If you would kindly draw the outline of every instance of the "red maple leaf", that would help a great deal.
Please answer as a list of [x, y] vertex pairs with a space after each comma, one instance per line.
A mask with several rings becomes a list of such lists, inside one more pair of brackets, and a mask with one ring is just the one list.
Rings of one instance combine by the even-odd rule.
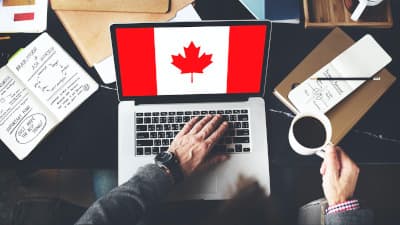
[[211, 59], [212, 55], [212, 54], [206, 55], [208, 54], [203, 53], [199, 58], [199, 55], [200, 47], [196, 47], [193, 42], [191, 42], [188, 47], [184, 47], [185, 56], [184, 58], [181, 54], [177, 55], [172, 55], [172, 64], [181, 70], [181, 74], [187, 73], [191, 73], [191, 83], [193, 83], [193, 73], [203, 73], [203, 69], [212, 63]]

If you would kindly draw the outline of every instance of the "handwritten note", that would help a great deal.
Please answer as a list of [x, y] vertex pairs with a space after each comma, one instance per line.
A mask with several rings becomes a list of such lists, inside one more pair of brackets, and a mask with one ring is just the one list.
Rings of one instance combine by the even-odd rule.
[[[391, 61], [391, 58], [372, 37], [371, 35], [366, 35], [335, 58], [329, 63], [309, 77], [312, 78], [319, 78], [362, 77], [370, 77], [379, 71]], [[347, 80], [317, 80], [307, 79], [289, 93], [288, 97], [299, 112], [310, 111], [315, 111], [325, 113], [328, 111], [363, 84], [366, 81], [354, 80], [351, 81]]]
[[1, 139], [19, 159], [25, 158], [55, 126], [59, 123], [85, 100], [98, 89], [98, 85], [47, 33], [43, 33], [10, 61], [8, 64], [0, 69], [0, 135]]
[[18, 55], [19, 57], [9, 63], [9, 67], [34, 94], [40, 98], [43, 102], [58, 119], [63, 119], [97, 89], [97, 85], [77, 63], [47, 34], [43, 34], [40, 38], [35, 40], [30, 47], [25, 48], [25, 54]]

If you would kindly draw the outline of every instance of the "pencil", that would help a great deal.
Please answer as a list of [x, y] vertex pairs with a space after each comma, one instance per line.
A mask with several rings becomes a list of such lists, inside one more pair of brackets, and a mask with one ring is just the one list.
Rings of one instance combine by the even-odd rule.
[[351, 80], [355, 81], [360, 80], [380, 80], [380, 77], [313, 77], [309, 79], [314, 80], [329, 80], [327, 81], [332, 80]]
[[0, 40], [7, 40], [12, 38], [9, 36], [0, 36]]

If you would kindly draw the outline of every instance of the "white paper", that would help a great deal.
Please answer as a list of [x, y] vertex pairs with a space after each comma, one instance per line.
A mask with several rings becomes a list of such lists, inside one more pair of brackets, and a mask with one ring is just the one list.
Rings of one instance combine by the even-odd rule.
[[[365, 35], [364, 37], [347, 49], [325, 66], [310, 77], [314, 78], [319, 77], [356, 77], [371, 77], [386, 66], [392, 59], [370, 35]], [[353, 81], [347, 80], [315, 80], [307, 79], [289, 93], [289, 98], [293, 105], [297, 108], [299, 112], [314, 111], [325, 113], [331, 109], [365, 82], [357, 80]]]
[[48, 109], [61, 121], [76, 108], [86, 99], [97, 90], [98, 85], [47, 33], [43, 33], [7, 64], [10, 69], [33, 94], [37, 96]]
[[14, 75], [5, 65], [4, 67], [0, 69], [0, 138], [7, 146], [20, 160], [26, 157], [32, 150], [56, 124], [57, 122], [52, 113], [48, 112], [38, 99], [30, 93], [30, 92]]
[[[39, 33], [45, 30], [47, 26], [47, 16], [48, 0], [35, 0], [35, 5], [8, 6], [4, 6], [4, 2], [0, 0], [0, 33], [13, 33], [17, 32], [34, 33]], [[14, 21], [14, 15], [20, 13], [34, 13], [34, 18], [31, 20]]]
[[[116, 81], [116, 75], [113, 54], [105, 59], [94, 65], [94, 66], [100, 77], [105, 84], [108, 84]], [[178, 11], [176, 16], [170, 20], [171, 22], [184, 21], [201, 21], [201, 19], [194, 8], [190, 3], [189, 5]]]

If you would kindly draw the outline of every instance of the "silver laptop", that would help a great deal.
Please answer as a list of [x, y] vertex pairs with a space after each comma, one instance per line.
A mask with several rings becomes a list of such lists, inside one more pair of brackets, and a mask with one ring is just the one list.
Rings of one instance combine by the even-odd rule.
[[170, 195], [170, 200], [209, 199], [227, 199], [236, 187], [239, 175], [256, 179], [265, 189], [267, 194], [270, 195], [270, 183], [265, 111], [264, 95], [271, 28], [270, 21], [205, 21], [199, 22], [115, 24], [111, 26], [111, 31], [114, 57], [116, 68], [119, 103], [118, 112], [118, 183], [122, 184], [132, 177], [139, 168], [154, 161], [154, 156], [161, 151], [166, 151], [170, 143], [185, 123], [195, 116], [203, 117], [208, 114], [222, 114], [225, 121], [229, 121], [229, 129], [211, 152], [230, 154], [230, 159], [187, 179], [176, 187]]

